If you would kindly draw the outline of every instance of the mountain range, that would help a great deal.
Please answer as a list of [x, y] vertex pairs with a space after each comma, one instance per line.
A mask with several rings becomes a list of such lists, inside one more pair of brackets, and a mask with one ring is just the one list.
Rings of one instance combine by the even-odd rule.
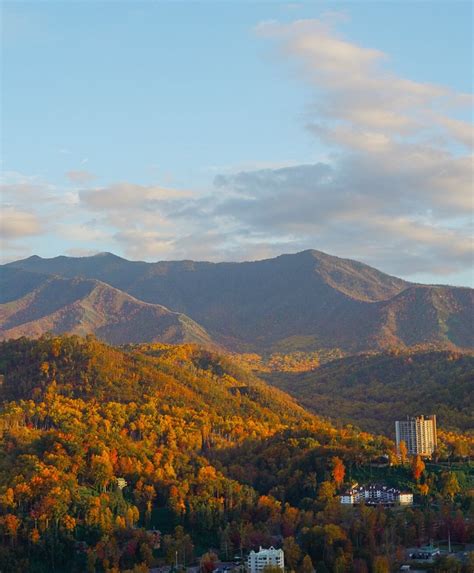
[[301, 350], [339, 348], [348, 353], [425, 345], [463, 349], [474, 348], [472, 321], [473, 290], [469, 288], [414, 284], [386, 274], [359, 262], [332, 256], [312, 249], [300, 253], [252, 262], [220, 263], [185, 261], [167, 261], [152, 263], [130, 261], [109, 253], [77, 258], [63, 256], [47, 259], [36, 256], [0, 266], [0, 336], [5, 339], [24, 335], [38, 336], [47, 331], [55, 332], [92, 333], [110, 343], [159, 341], [168, 342], [192, 341], [236, 351], [270, 352], [274, 349]]

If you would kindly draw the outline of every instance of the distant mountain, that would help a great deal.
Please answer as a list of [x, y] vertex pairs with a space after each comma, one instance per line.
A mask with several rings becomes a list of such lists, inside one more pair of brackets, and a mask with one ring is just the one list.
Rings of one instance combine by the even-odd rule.
[[17, 338], [23, 336], [36, 338], [47, 332], [58, 334], [63, 333], [71, 333], [80, 335], [95, 334], [98, 338], [113, 344], [148, 342], [158, 341], [171, 343], [184, 342], [195, 342], [207, 345], [212, 344], [206, 332], [192, 320], [182, 314], [173, 312], [162, 306], [143, 302], [100, 281], [81, 278], [66, 278], [29, 272], [14, 268], [2, 267], [0, 271], [0, 339]]
[[416, 285], [388, 275], [361, 263], [311, 250], [292, 255], [282, 255], [273, 259], [239, 263], [215, 263], [187, 261], [150, 263], [129, 261], [108, 253], [82, 258], [58, 257], [46, 260], [36, 256], [7, 265], [9, 269], [21, 269], [72, 278], [77, 277], [100, 280], [145, 302], [162, 305], [176, 312], [183, 313], [199, 324], [220, 344], [234, 350], [255, 350], [266, 352], [273, 349], [302, 350], [325, 348], [340, 348], [347, 352], [355, 352], [425, 344], [464, 348], [474, 347], [472, 324], [473, 289]]
[[394, 438], [394, 420], [421, 413], [438, 415], [440, 427], [461, 432], [474, 431], [474, 411], [472, 405], [472, 396], [474, 385], [474, 355], [449, 351], [407, 352], [400, 353], [386, 353], [352, 356], [332, 361], [310, 372], [299, 374], [283, 372], [262, 375], [267, 381], [292, 395], [305, 407], [312, 411], [344, 423], [352, 423], [367, 431], [386, 434]]

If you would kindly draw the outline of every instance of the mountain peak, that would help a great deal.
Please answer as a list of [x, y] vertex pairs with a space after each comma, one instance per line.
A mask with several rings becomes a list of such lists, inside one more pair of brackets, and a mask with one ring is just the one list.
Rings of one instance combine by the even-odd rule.
[[82, 258], [88, 258], [103, 259], [114, 260], [125, 261], [130, 262], [130, 261], [111, 252], [106, 251], [100, 252]]

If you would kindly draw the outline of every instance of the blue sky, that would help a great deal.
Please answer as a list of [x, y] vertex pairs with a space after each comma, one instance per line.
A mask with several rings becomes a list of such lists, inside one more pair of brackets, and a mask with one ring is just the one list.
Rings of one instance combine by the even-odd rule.
[[472, 210], [469, 124], [472, 119], [472, 5], [468, 2], [320, 2], [302, 3], [238, 2], [82, 2], [3, 2], [2, 24], [3, 32], [2, 174], [4, 189], [3, 260], [11, 260], [35, 253], [43, 256], [78, 255], [107, 250], [135, 259], [154, 260], [180, 258], [235, 260], [259, 258], [311, 248], [362, 260], [393, 274], [424, 282], [472, 284], [470, 228]]

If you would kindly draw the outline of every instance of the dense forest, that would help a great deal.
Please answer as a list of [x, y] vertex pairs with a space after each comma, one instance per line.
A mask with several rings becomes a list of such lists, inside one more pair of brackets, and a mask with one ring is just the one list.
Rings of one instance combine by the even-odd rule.
[[[392, 441], [348, 426], [339, 428], [301, 408], [289, 395], [268, 386], [253, 373], [226, 357], [193, 345], [173, 346], [158, 344], [112, 348], [92, 338], [46, 337], [33, 341], [24, 338], [0, 344], [1, 399], [0, 428], [0, 570], [15, 573], [148, 571], [149, 566], [178, 561], [181, 567], [201, 556], [204, 571], [211, 571], [216, 554], [225, 559], [269, 543], [284, 547], [287, 567], [300, 573], [321, 572], [386, 573], [404, 558], [404, 548], [434, 539], [445, 540], [449, 529], [453, 542], [464, 543], [473, 538], [472, 466], [460, 455], [446, 463], [430, 464], [417, 460], [397, 460]], [[370, 475], [413, 491], [417, 501], [415, 508], [344, 508], [336, 495], [354, 481], [362, 481]], [[376, 463], [384, 455], [392, 464]]]
[[357, 355], [334, 360], [304, 373], [275, 371], [264, 373], [266, 380], [294, 396], [307, 408], [317, 413], [342, 422], [354, 424], [367, 431], [381, 433], [394, 437], [394, 421], [410, 415], [427, 414], [437, 414], [440, 429], [474, 435], [474, 414], [472, 402], [472, 394], [474, 386], [474, 356], [470, 353], [462, 353], [454, 351], [421, 350], [398, 351]]

